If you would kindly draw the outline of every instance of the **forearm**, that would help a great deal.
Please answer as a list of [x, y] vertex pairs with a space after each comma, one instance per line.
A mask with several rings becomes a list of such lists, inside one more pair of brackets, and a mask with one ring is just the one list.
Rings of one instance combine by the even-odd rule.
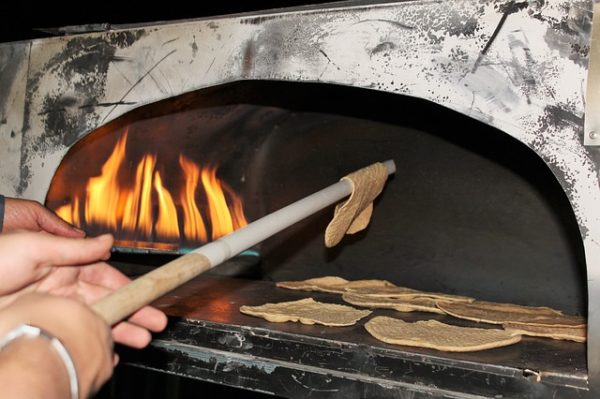
[[68, 381], [68, 376], [59, 356], [51, 345], [49, 341], [41, 337], [35, 338], [22, 337], [13, 341], [0, 351], [0, 386], [2, 390], [1, 396], [8, 399], [27, 398], [38, 399], [36, 398], [62, 399], [70, 397]]

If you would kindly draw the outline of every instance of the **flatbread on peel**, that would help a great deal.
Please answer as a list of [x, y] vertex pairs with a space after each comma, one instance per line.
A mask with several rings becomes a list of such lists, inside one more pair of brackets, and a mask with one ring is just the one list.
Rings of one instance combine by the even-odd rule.
[[439, 301], [437, 305], [441, 310], [452, 316], [463, 319], [494, 324], [524, 324], [540, 326], [546, 326], [583, 327], [587, 324], [582, 317], [566, 315], [559, 311], [546, 307], [534, 307], [510, 304], [477, 301], [470, 303], [446, 302]]
[[470, 297], [439, 293], [420, 291], [404, 287], [393, 286], [391, 287], [357, 287], [355, 288], [351, 287], [346, 289], [347, 292], [358, 295], [373, 297], [398, 298], [427, 298], [452, 302], [472, 302], [476, 299]]
[[325, 233], [325, 245], [329, 248], [338, 244], [342, 239], [345, 234], [354, 234], [365, 229], [368, 225], [373, 211], [373, 201], [382, 191], [388, 176], [387, 167], [382, 163], [377, 162], [343, 177], [341, 180], [349, 180], [352, 186], [352, 192], [348, 200], [336, 206], [333, 218], [327, 227]]
[[400, 312], [411, 312], [416, 311], [436, 313], [441, 314], [446, 314], [438, 308], [434, 299], [428, 298], [409, 297], [407, 298], [395, 298], [373, 297], [358, 295], [348, 292], [347, 292], [342, 295], [342, 299], [346, 302], [355, 305], [364, 307], [393, 309]]
[[385, 280], [361, 280], [351, 281], [335, 276], [326, 276], [299, 281], [287, 281], [277, 282], [276, 285], [278, 287], [297, 290], [326, 292], [331, 293], [341, 293], [345, 292], [346, 288], [383, 287], [392, 287], [395, 285]]
[[521, 341], [521, 335], [514, 335], [504, 330], [461, 327], [445, 324], [434, 320], [420, 321], [412, 323], [393, 318], [382, 316], [377, 316], [368, 321], [365, 325], [366, 330], [375, 338], [386, 343], [427, 348], [450, 352], [468, 352], [494, 348], [510, 345]]
[[299, 321], [304, 324], [319, 324], [327, 326], [347, 326], [355, 324], [356, 322], [372, 313], [371, 311], [356, 309], [350, 306], [318, 302], [309, 297], [301, 300], [277, 303], [269, 303], [258, 306], [240, 306], [240, 312], [249, 315], [263, 318], [271, 322], [276, 322]]
[[587, 341], [587, 327], [553, 327], [506, 323], [502, 325], [506, 330], [514, 334], [550, 338], [560, 340], [568, 340], [582, 343]]

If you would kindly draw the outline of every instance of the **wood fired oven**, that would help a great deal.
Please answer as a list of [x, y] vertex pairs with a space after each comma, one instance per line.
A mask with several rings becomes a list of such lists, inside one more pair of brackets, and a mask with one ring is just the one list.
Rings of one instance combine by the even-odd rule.
[[[600, 270], [600, 159], [595, 114], [597, 87], [592, 37], [593, 1], [416, 1], [388, 3], [348, 2], [301, 9], [139, 26], [0, 45], [0, 193], [38, 200], [92, 233], [111, 231], [119, 238], [112, 262], [131, 273], [145, 271], [221, 234], [214, 218], [205, 224], [205, 235], [187, 232], [186, 188], [203, 185], [197, 208], [205, 215], [212, 211], [207, 180], [218, 183], [234, 229], [334, 182], [344, 174], [378, 160], [394, 159], [399, 169], [376, 204], [373, 222], [366, 232], [346, 239], [340, 247], [325, 251], [321, 238], [331, 210], [319, 213], [175, 291], [157, 303], [172, 317], [169, 327], [146, 351], [123, 351], [125, 361], [138, 367], [289, 397], [557, 397], [596, 397], [600, 388], [600, 292], [597, 275]], [[239, 305], [300, 298], [308, 295], [275, 288], [273, 281], [309, 278], [329, 274], [354, 279], [380, 277], [411, 288], [465, 295], [493, 301], [549, 306], [588, 318], [588, 344], [529, 338], [514, 346], [466, 354], [454, 354], [382, 344], [366, 334], [361, 325], [337, 329], [291, 324], [273, 324], [239, 314]], [[154, 188], [154, 205], [133, 207], [109, 193], [139, 190], [130, 185], [146, 167]], [[92, 192], [108, 195], [96, 201], [108, 219], [99, 219], [89, 213]], [[167, 207], [180, 230], [158, 230]], [[123, 223], [133, 211], [150, 215], [149, 229], [139, 220]], [[341, 299], [325, 293], [312, 296], [331, 303]], [[107, 167], [121, 150], [120, 170]], [[408, 321], [431, 317], [416, 313], [401, 316]], [[109, 218], [119, 216], [118, 228]]]

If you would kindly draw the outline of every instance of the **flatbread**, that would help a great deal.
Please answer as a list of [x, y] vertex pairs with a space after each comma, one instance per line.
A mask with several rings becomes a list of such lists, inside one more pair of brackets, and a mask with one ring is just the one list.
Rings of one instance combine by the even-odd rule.
[[331, 293], [344, 293], [347, 288], [383, 287], [392, 287], [395, 285], [390, 282], [385, 280], [361, 280], [351, 281], [335, 276], [327, 276], [300, 281], [287, 281], [277, 282], [276, 285], [278, 287], [297, 290], [326, 292]]
[[346, 289], [347, 292], [358, 295], [373, 297], [396, 298], [427, 298], [452, 302], [472, 302], [476, 299], [470, 297], [439, 293], [420, 291], [404, 287], [393, 286], [391, 287], [350, 287]]
[[318, 291], [331, 292], [329, 287], [343, 284], [348, 283], [348, 280], [339, 277], [333, 276], [325, 276], [323, 277], [313, 278], [305, 280], [299, 281], [287, 281], [277, 282], [276, 285], [277, 287], [290, 289], [297, 290], [314, 291]]
[[587, 327], [555, 327], [537, 326], [507, 323], [502, 325], [506, 330], [514, 334], [526, 335], [528, 336], [545, 337], [560, 340], [569, 340], [582, 343], [587, 341]]
[[416, 311], [436, 313], [441, 314], [446, 314], [436, 306], [436, 300], [429, 298], [394, 298], [374, 297], [359, 295], [347, 292], [342, 295], [342, 299], [346, 302], [355, 305], [364, 307], [375, 308], [393, 309], [400, 312], [409, 312]]
[[520, 341], [522, 336], [513, 334], [504, 330], [461, 327], [445, 324], [434, 320], [420, 321], [412, 323], [393, 318], [382, 316], [377, 316], [368, 321], [365, 325], [366, 330], [374, 337], [381, 341], [392, 344], [429, 348], [449, 352], [468, 352], [494, 348], [510, 345]]
[[582, 317], [566, 315], [557, 310], [546, 307], [532, 307], [512, 304], [496, 303], [481, 301], [476, 301], [471, 303], [445, 302], [438, 302], [437, 306], [443, 311], [452, 316], [463, 319], [494, 324], [524, 324], [540, 326], [556, 326], [583, 327], [587, 324]]
[[344, 291], [351, 289], [369, 288], [384, 287], [395, 287], [395, 285], [387, 280], [371, 279], [361, 280], [349, 281], [345, 284], [341, 284], [343, 287]]
[[301, 300], [277, 303], [269, 303], [258, 306], [240, 306], [240, 312], [249, 315], [263, 318], [271, 322], [276, 322], [299, 321], [304, 324], [319, 324], [327, 326], [347, 326], [355, 324], [356, 322], [372, 313], [371, 311], [357, 309], [350, 306], [318, 302], [309, 297]]
[[343, 177], [341, 180], [346, 180], [350, 182], [352, 186], [352, 192], [349, 198], [343, 203], [336, 206], [334, 213], [334, 217], [327, 227], [325, 233], [325, 245], [329, 248], [338, 244], [342, 239], [345, 234], [354, 234], [365, 229], [368, 225], [373, 211], [373, 201], [382, 191], [389, 173], [386, 166], [382, 163], [377, 162]]

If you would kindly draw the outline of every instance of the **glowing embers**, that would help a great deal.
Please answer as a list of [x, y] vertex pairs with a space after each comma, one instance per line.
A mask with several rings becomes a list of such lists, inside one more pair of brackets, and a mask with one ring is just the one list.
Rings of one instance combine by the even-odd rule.
[[[137, 164], [132, 164], [126, 157], [127, 132], [117, 143], [112, 153], [102, 166], [100, 175], [88, 179], [84, 194], [75, 194], [70, 203], [55, 210], [62, 218], [85, 229], [92, 227], [92, 231], [107, 231], [115, 234], [118, 246], [125, 247], [150, 248], [164, 250], [177, 250], [181, 245], [194, 246], [221, 237], [247, 224], [241, 199], [228, 185], [217, 177], [217, 167], [201, 167], [183, 156], [179, 156], [179, 176], [166, 176], [161, 173], [157, 155], [145, 154]], [[164, 183], [170, 179], [178, 181], [182, 180], [179, 188], [169, 190]]]

